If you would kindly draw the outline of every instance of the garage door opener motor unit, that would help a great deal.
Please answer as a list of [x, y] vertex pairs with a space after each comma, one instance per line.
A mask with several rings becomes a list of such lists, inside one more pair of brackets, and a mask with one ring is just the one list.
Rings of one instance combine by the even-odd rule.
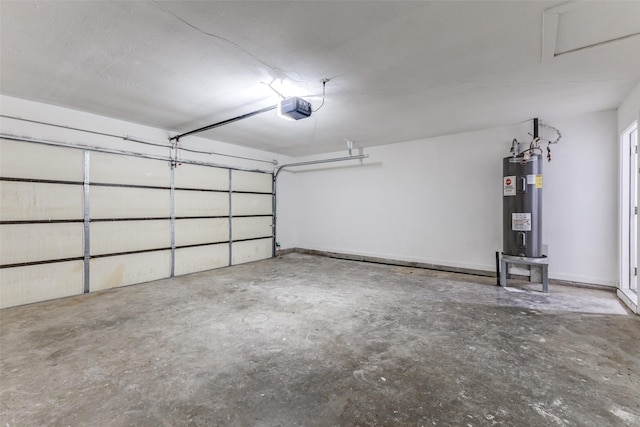
[[289, 120], [297, 120], [305, 118], [311, 116], [312, 112], [311, 103], [299, 97], [289, 97], [289, 98], [282, 99], [278, 105], [278, 115]]

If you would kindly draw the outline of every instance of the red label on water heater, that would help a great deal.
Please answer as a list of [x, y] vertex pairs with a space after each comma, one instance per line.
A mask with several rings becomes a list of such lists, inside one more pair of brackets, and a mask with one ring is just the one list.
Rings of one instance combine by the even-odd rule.
[[503, 177], [503, 196], [515, 196], [516, 194], [516, 188], [515, 184], [516, 178], [515, 176], [505, 176], [507, 177]]

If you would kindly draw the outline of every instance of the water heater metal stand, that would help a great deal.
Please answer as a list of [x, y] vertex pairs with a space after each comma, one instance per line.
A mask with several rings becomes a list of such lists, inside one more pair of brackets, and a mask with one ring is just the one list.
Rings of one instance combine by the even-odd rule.
[[542, 284], [542, 289], [544, 293], [548, 293], [548, 263], [546, 257], [540, 258], [519, 257], [502, 254], [500, 260], [500, 284], [503, 288], [507, 286], [507, 280], [509, 265], [512, 264], [521, 265], [536, 266], [541, 268]]

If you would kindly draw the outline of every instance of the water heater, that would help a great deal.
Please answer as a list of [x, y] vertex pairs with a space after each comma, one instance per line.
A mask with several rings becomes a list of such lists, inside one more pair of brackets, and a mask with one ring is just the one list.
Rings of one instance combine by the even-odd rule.
[[503, 158], [503, 251], [504, 255], [535, 258], [543, 257], [542, 250], [542, 155], [533, 153], [526, 156], [520, 155]]

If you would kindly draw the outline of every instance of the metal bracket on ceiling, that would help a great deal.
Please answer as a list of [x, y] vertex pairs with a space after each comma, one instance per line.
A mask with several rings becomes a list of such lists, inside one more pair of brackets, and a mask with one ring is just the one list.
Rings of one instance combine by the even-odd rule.
[[347, 142], [347, 147], [349, 156], [353, 155], [352, 154], [353, 145], [353, 141], [350, 140], [345, 138], [346, 144]]

